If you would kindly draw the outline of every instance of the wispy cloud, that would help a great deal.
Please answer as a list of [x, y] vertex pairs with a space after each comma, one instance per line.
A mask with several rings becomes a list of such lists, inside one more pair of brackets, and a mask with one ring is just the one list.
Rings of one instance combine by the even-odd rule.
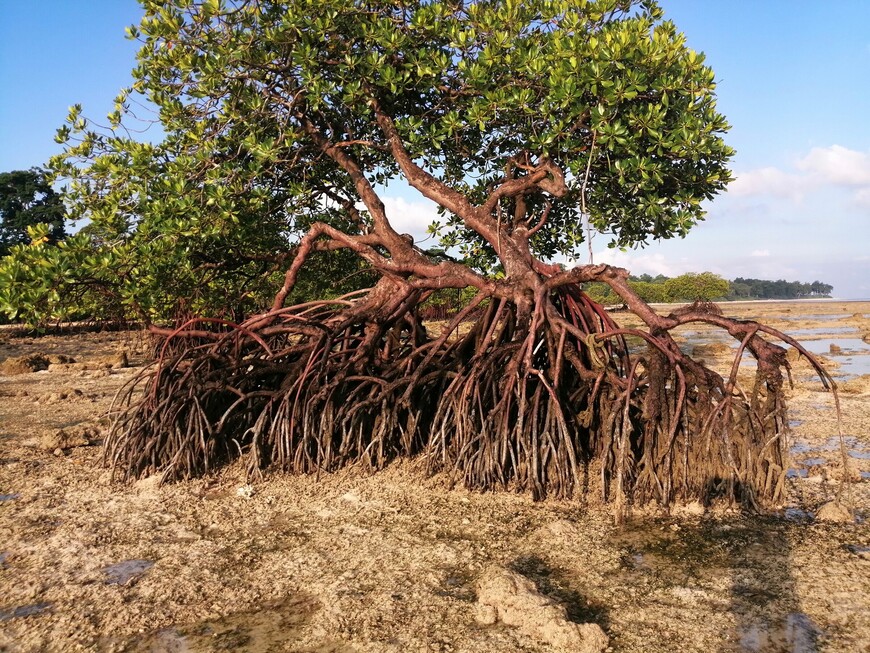
[[870, 209], [870, 188], [865, 188], [856, 192], [853, 197], [854, 202], [857, 206]]
[[766, 249], [756, 249], [751, 252], [750, 257], [770, 257], [770, 250]]

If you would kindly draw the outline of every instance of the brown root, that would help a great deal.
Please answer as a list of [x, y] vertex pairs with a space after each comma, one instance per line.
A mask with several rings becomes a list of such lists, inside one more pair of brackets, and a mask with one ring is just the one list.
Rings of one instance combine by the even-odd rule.
[[[721, 496], [755, 507], [779, 502], [784, 490], [787, 427], [782, 370], [787, 368], [785, 350], [760, 337], [759, 332], [790, 339], [758, 324], [732, 320], [705, 306], [694, 306], [652, 324], [648, 331], [622, 329], [574, 283], [563, 284], [537, 297], [529, 313], [510, 300], [479, 295], [437, 338], [428, 333], [417, 317], [421, 291], [377, 292], [276, 310], [240, 325], [197, 319], [165, 334], [157, 366], [139, 376], [118, 399], [120, 411], [106, 443], [106, 459], [123, 479], [161, 473], [166, 480], [190, 479], [241, 455], [253, 476], [270, 467], [296, 473], [319, 473], [355, 463], [376, 471], [398, 457], [423, 457], [430, 472], [445, 472], [467, 488], [525, 490], [537, 498], [585, 496], [594, 491], [621, 510], [629, 502], [671, 504], [675, 499], [708, 501]], [[727, 380], [680, 352], [667, 330], [692, 321], [720, 325], [740, 342], [732, 373]], [[759, 361], [752, 389], [742, 389], [736, 380], [739, 360], [747, 351]], [[625, 338], [631, 334], [646, 343], [640, 352], [630, 351]], [[463, 318], [475, 310], [478, 316], [466, 332]]]

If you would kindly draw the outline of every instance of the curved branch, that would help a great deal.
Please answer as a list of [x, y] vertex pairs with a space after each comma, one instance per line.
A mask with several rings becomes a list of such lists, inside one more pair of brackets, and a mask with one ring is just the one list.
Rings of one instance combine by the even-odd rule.
[[349, 175], [360, 198], [365, 205], [372, 217], [374, 229], [383, 239], [383, 244], [389, 249], [400, 247], [404, 239], [392, 228], [386, 215], [384, 204], [356, 161], [344, 149], [329, 141], [311, 121], [302, 114], [296, 114], [303, 128], [321, 150], [338, 164]]
[[541, 169], [535, 169], [530, 173], [522, 177], [512, 178], [501, 183], [487, 198], [485, 202], [481, 205], [480, 210], [487, 214], [491, 214], [501, 199], [514, 197], [525, 194], [534, 188], [539, 186], [548, 176], [548, 171]]
[[[474, 207], [465, 196], [424, 170], [414, 162], [404, 145], [401, 137], [393, 121], [380, 107], [376, 101], [372, 100], [377, 122], [387, 139], [391, 154], [399, 165], [409, 184], [420, 192], [426, 197], [447, 209], [466, 221], [470, 220], [474, 223], [478, 222], [477, 212]], [[494, 235], [494, 223], [490, 225], [480, 225], [485, 231]], [[471, 228], [478, 230], [474, 225], [468, 224]]]

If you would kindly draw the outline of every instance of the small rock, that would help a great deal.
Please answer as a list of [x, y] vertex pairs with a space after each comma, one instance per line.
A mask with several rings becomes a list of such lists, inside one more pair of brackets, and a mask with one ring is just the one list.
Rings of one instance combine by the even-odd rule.
[[727, 353], [731, 351], [731, 347], [727, 343], [721, 342], [715, 342], [711, 343], [707, 343], [695, 345], [692, 350], [692, 357], [705, 356], [714, 356]]
[[52, 434], [46, 434], [41, 438], [40, 443], [41, 448], [48, 451], [63, 450], [90, 445], [95, 441], [99, 439], [101, 435], [101, 431], [98, 427], [88, 424], [84, 424], [62, 429]]
[[693, 501], [688, 503], [674, 506], [671, 512], [676, 515], [689, 517], [696, 516], [702, 516], [705, 514], [706, 510], [705, 506], [700, 501]]
[[831, 343], [829, 347], [829, 353], [832, 354], [841, 354], [842, 352], [842, 348], [838, 345]]
[[155, 492], [160, 487], [162, 475], [160, 474], [152, 474], [150, 476], [138, 479], [133, 485], [138, 490], [140, 494], [147, 494]]
[[348, 503], [357, 504], [361, 502], [361, 498], [354, 490], [350, 490], [341, 496], [340, 500]]
[[255, 490], [253, 486], [249, 484], [241, 486], [236, 489], [236, 495], [243, 498], [250, 498], [254, 496]]
[[0, 366], [0, 374], [7, 375], [16, 375], [40, 371], [48, 369], [50, 362], [48, 358], [41, 354], [33, 354], [24, 356], [7, 358]]
[[833, 523], [851, 523], [854, 518], [851, 510], [836, 501], [831, 501], [822, 505], [818, 510], [815, 517], [817, 521]]
[[578, 529], [573, 523], [566, 519], [558, 519], [545, 525], [542, 531], [545, 531], [545, 535], [553, 535], [561, 537], [574, 538], [578, 537]]
[[568, 620], [565, 607], [538, 592], [533, 582], [520, 574], [501, 567], [492, 567], [485, 572], [478, 583], [478, 598], [479, 604], [476, 617], [479, 623], [492, 624], [494, 612], [496, 620], [518, 628], [529, 636], [545, 641], [558, 650], [575, 653], [600, 653], [607, 648], [609, 639], [598, 624], [577, 624]]
[[58, 398], [61, 400], [78, 400], [84, 398], [84, 392], [77, 388], [66, 388], [59, 391]]
[[46, 357], [50, 365], [64, 365], [74, 363], [76, 362], [74, 358], [65, 355], [59, 354], [51, 354]]

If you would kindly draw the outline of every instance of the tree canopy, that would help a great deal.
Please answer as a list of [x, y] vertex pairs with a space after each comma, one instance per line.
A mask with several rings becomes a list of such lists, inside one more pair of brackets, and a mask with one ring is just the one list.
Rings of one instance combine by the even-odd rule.
[[[379, 257], [396, 258], [385, 238], [365, 236], [390, 226], [381, 199], [387, 185], [403, 179], [440, 207], [444, 224], [439, 234], [480, 271], [504, 266], [515, 235], [540, 259], [576, 252], [585, 237], [581, 212], [618, 247], [641, 245], [650, 239], [683, 236], [704, 214], [700, 203], [722, 189], [731, 178], [726, 165], [732, 151], [721, 138], [728, 125], [715, 108], [714, 74], [654, 2], [617, 0], [476, 2], [400, 0], [394, 2], [306, 1], [145, 0], [142, 23], [128, 32], [142, 43], [132, 86], [120, 94], [107, 130], [96, 129], [76, 105], [58, 137], [68, 148], [51, 163], [56, 174], [71, 180], [67, 198], [73, 219], [87, 218], [89, 243], [101, 253], [85, 276], [136, 314], [165, 320], [180, 304], [165, 295], [169, 277], [189, 310], [213, 312], [231, 302], [248, 311], [265, 303], [266, 290], [284, 266], [290, 246], [315, 222], [358, 238], [353, 247], [334, 238], [326, 249], [377, 247]], [[127, 131], [139, 113], [138, 94], [156, 106], [164, 137], [157, 143], [143, 142]], [[450, 283], [469, 285], [474, 279], [464, 274]], [[343, 269], [351, 276], [360, 264], [351, 263]], [[371, 252], [361, 265], [372, 265]]]
[[49, 227], [43, 236], [48, 242], [55, 243], [65, 237], [65, 209], [60, 195], [54, 191], [43, 170], [36, 168], [28, 170], [19, 170], [0, 173], [0, 256], [6, 256], [15, 245], [30, 242], [28, 228], [44, 223]]

